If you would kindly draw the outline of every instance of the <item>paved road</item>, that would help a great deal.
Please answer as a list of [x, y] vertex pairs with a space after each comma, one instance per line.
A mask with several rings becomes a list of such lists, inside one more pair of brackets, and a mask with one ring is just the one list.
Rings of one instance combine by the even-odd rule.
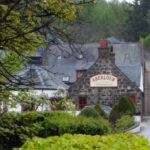
[[140, 134], [147, 138], [149, 141], [150, 143], [150, 118], [146, 118], [148, 119], [144, 119], [144, 120], [141, 124], [141, 130], [139, 134]]

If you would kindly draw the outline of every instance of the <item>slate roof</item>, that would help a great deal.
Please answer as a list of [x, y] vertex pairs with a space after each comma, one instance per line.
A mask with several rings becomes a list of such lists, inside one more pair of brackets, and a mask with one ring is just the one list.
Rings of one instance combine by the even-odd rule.
[[[57, 60], [57, 58], [56, 56], [54, 64], [55, 63], [53, 67], [49, 66], [50, 63], [52, 66], [53, 62], [51, 61], [51, 57], [49, 54], [49, 58], [46, 63], [47, 68], [51, 70], [52, 72], [57, 73], [56, 76], [61, 80], [63, 76], [69, 76], [70, 78], [70, 82], [74, 82], [76, 77], [75, 72], [77, 70], [83, 69], [87, 69], [95, 62], [98, 57], [98, 47], [99, 45], [95, 43], [91, 43], [93, 44], [87, 44], [82, 47], [83, 51], [84, 51], [83, 55], [83, 59], [77, 59], [73, 56], [71, 56], [67, 58], [62, 58], [61, 60]], [[116, 65], [120, 68], [122, 72], [126, 74], [129, 78], [131, 80], [135, 82], [136, 82], [137, 85], [140, 86], [141, 70], [142, 63], [141, 56], [141, 47], [139, 44], [135, 43], [121, 43], [119, 44], [113, 44], [114, 48], [115, 57], [115, 61]], [[56, 48], [58, 47], [53, 47], [54, 50], [58, 49]]]
[[[97, 43], [93, 43], [89, 44], [86, 44], [82, 46], [77, 45], [76, 50], [75, 50], [71, 48], [66, 44], [59, 45], [55, 45], [51, 46], [44, 56], [44, 66], [42, 66], [42, 68], [39, 66], [32, 65], [32, 67], [37, 83], [34, 87], [34, 88], [43, 89], [57, 89], [59, 85], [60, 86], [66, 89], [68, 89], [70, 83], [71, 83], [75, 82], [76, 78], [76, 70], [84, 69], [88, 69], [92, 64], [94, 64], [98, 57], [98, 50], [99, 44]], [[114, 39], [110, 39], [108, 43], [113, 44], [115, 56], [115, 62], [118, 67], [126, 75], [134, 82], [136, 82], [137, 86], [140, 86], [141, 72], [142, 62], [141, 55], [141, 51], [142, 47], [137, 43], [127, 43], [116, 41], [114, 43]], [[23, 72], [21, 73], [25, 75], [31, 69], [27, 68], [22, 71]], [[63, 83], [63, 77], [69, 77], [69, 82], [65, 83], [64, 81]], [[60, 56], [62, 57], [60, 60]]]
[[[17, 74], [19, 75], [23, 78], [26, 80], [24, 80], [27, 85], [30, 80], [31, 85], [30, 83], [29, 88], [30, 86], [35, 89], [46, 90], [55, 90], [60, 88], [67, 89], [69, 88], [69, 86], [65, 84], [61, 81], [60, 81], [56, 78], [54, 74], [46, 70], [43, 67], [35, 65], [31, 64], [33, 65], [29, 65], [28, 67], [24, 67], [24, 69], [19, 73]], [[23, 85], [19, 87], [22, 89], [26, 89], [28, 87], [24, 85]]]

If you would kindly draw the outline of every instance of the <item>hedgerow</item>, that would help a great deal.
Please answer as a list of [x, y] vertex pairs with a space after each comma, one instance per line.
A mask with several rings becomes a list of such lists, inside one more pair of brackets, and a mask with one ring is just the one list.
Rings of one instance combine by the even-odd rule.
[[92, 118], [80, 117], [72, 116], [67, 113], [61, 112], [26, 112], [22, 113], [7, 113], [2, 116], [1, 115], [0, 124], [0, 149], [9, 149], [13, 147], [17, 147], [22, 145], [28, 138], [31, 138], [35, 136], [42, 137], [54, 136], [58, 135], [62, 135], [66, 133], [77, 134], [75, 133], [84, 134], [89, 134], [93, 135], [100, 134], [98, 135], [109, 134], [111, 131], [108, 121], [102, 118], [95, 118], [97, 119]]

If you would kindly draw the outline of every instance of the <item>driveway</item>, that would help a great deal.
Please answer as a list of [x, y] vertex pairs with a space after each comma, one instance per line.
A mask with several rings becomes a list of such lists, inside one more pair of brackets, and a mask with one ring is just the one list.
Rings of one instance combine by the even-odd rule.
[[141, 130], [139, 134], [140, 134], [147, 138], [149, 141], [150, 143], [150, 117], [145, 119], [144, 120], [141, 124]]

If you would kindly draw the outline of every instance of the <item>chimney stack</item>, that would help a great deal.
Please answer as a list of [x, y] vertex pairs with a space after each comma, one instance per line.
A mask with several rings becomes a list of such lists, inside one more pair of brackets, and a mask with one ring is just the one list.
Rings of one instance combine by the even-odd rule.
[[101, 39], [100, 42], [100, 48], [107, 48], [108, 46], [108, 41], [105, 39]]
[[101, 39], [100, 42], [100, 47], [98, 48], [99, 52], [99, 59], [109, 59], [113, 62], [111, 63], [115, 63], [115, 54], [113, 52], [113, 46], [108, 44], [108, 41], [105, 39]]

